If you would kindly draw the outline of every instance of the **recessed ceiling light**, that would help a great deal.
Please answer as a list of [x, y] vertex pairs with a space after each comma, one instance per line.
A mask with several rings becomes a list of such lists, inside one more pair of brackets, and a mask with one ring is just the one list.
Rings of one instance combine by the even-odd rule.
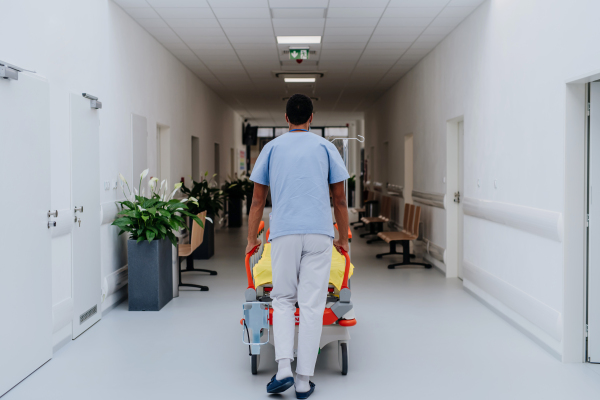
[[321, 36], [277, 36], [277, 40], [278, 44], [302, 44], [321, 43]]
[[314, 82], [317, 80], [314, 78], [284, 78], [284, 81], [287, 83], [301, 83]]

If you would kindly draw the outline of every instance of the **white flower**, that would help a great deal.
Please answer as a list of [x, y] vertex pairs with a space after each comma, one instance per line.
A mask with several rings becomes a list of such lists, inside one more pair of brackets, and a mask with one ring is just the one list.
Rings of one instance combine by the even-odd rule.
[[119, 172], [119, 177], [124, 183], [128, 183], [127, 182], [124, 176], [120, 173]]
[[190, 199], [184, 199], [180, 200], [180, 203], [184, 203], [188, 201]]
[[145, 211], [147, 210], [138, 205], [138, 209], [141, 211]]
[[138, 189], [134, 187], [134, 192], [137, 197], [139, 195], [138, 190]]
[[142, 180], [143, 179], [148, 175], [149, 171], [149, 169], [145, 169], [140, 175], [140, 179]]
[[181, 182], [180, 182], [174, 185], [175, 190], [176, 189], [177, 189], [181, 188], [183, 183]]
[[211, 222], [212, 224], [213, 222], [213, 220], [209, 217], [205, 217], [205, 219]]

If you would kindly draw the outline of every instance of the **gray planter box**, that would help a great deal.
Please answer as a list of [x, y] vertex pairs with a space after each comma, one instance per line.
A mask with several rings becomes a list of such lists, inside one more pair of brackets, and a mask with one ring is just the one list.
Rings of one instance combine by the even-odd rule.
[[138, 243], [134, 240], [128, 240], [128, 285], [129, 311], [160, 311], [173, 297], [172, 251], [173, 247], [168, 239], [155, 240], [150, 243], [144, 240]]

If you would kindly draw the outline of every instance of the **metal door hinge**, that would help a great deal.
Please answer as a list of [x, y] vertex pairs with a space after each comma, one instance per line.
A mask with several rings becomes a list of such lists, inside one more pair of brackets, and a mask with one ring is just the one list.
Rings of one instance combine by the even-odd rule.
[[458, 191], [454, 193], [454, 199], [453, 201], [458, 204], [459, 202], [460, 204], [460, 192]]
[[585, 331], [585, 335], [586, 339], [588, 337], [589, 327], [586, 323]]
[[586, 227], [589, 227], [590, 225], [590, 216], [591, 215], [587, 214], [586, 223]]
[[94, 109], [100, 109], [102, 108], [102, 104], [99, 100], [98, 97], [92, 95], [88, 93], [82, 93], [82, 96], [85, 98], [90, 100], [90, 107]]
[[591, 103], [589, 101], [587, 104], [587, 116], [590, 116], [591, 107]]

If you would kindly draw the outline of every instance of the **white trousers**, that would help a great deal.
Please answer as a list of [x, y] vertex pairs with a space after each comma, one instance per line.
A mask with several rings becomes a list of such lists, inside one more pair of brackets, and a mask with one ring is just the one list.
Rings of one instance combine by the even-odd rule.
[[308, 376], [313, 375], [320, 342], [324, 309], [326, 304], [328, 283], [330, 274], [332, 250], [332, 238], [326, 235], [314, 234], [295, 234], [278, 237], [272, 240], [271, 253], [272, 261], [273, 289], [271, 293], [273, 312], [273, 324], [276, 360], [287, 359], [293, 360], [294, 356], [295, 322], [295, 303], [298, 302], [300, 313], [296, 373]]

